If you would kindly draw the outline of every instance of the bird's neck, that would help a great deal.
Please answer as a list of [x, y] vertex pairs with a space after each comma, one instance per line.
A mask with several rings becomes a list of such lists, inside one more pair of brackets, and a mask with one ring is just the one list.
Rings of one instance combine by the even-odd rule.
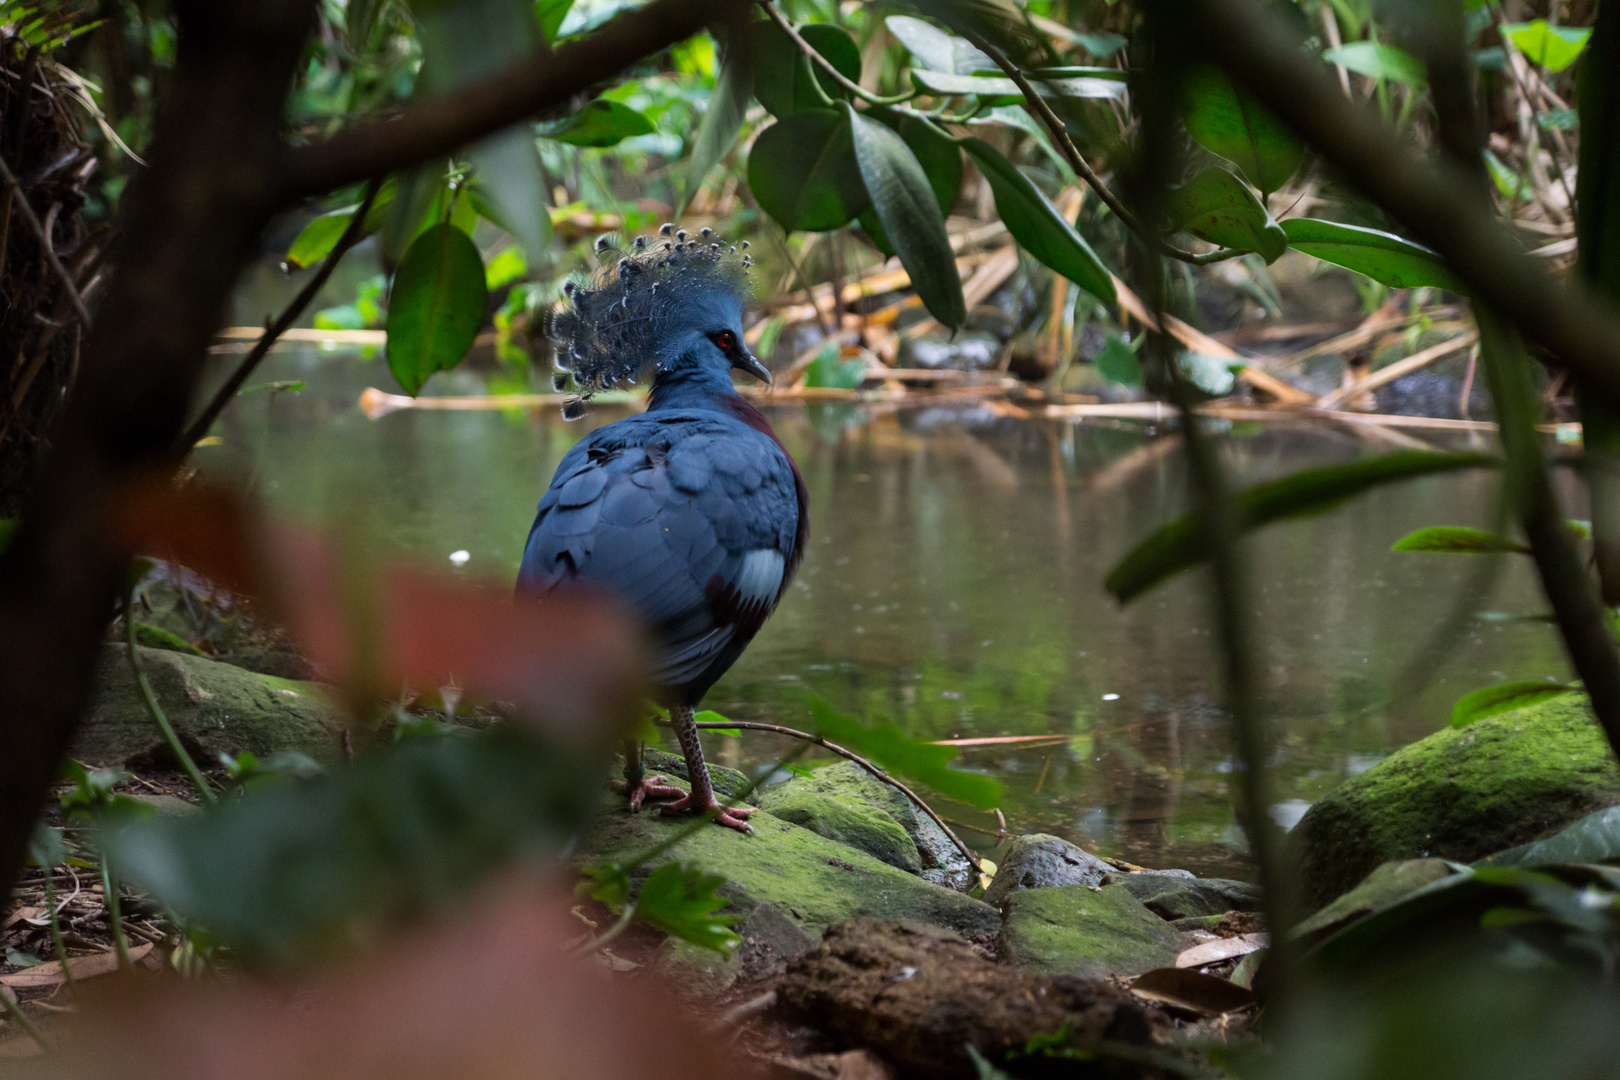
[[658, 372], [653, 379], [648, 405], [649, 411], [664, 409], [695, 409], [722, 410], [728, 408], [728, 402], [739, 397], [727, 372], [693, 366]]

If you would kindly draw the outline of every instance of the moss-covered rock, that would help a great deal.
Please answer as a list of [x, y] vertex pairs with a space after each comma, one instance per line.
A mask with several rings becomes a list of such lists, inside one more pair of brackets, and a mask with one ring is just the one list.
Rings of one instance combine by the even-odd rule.
[[833, 794], [812, 793], [790, 783], [761, 797], [761, 805], [775, 816], [825, 837], [859, 849], [890, 865], [914, 874], [921, 873], [921, 860], [915, 843], [892, 817], [862, 800]]
[[1000, 941], [1001, 959], [1037, 974], [1066, 974], [1097, 978], [1111, 974], [1136, 975], [1151, 969], [1173, 964], [1177, 955], [1194, 942], [1149, 910], [1121, 884], [1098, 888], [1077, 885], [1017, 891], [1007, 899]]
[[1434, 857], [1466, 862], [1537, 838], [1595, 810], [1620, 803], [1620, 768], [1584, 700], [1567, 696], [1479, 721], [1463, 729], [1446, 729], [1399, 750], [1373, 768], [1345, 782], [1312, 807], [1289, 836], [1311, 907], [1320, 907], [1354, 887], [1376, 867], [1387, 861]]
[[1077, 885], [1096, 885], [1114, 871], [1113, 867], [1071, 843], [1047, 834], [1030, 834], [1014, 838], [1000, 859], [996, 875], [984, 895], [985, 902], [1000, 908], [1012, 893], [1022, 890]]
[[915, 845], [920, 865], [919, 875], [926, 880], [960, 892], [966, 892], [976, 882], [976, 872], [942, 828], [904, 795], [893, 787], [877, 779], [854, 762], [845, 761], [818, 768], [810, 777], [798, 777], [761, 795], [761, 806], [773, 799], [784, 799], [802, 794], [833, 797], [860, 802], [884, 813], [903, 829]]
[[[632, 876], [638, 881], [660, 863], [674, 859], [693, 862], [728, 879], [719, 891], [730, 900], [732, 912], [747, 915], [759, 904], [771, 904], [814, 939], [833, 923], [858, 916], [889, 919], [911, 919], [973, 935], [995, 932], [1000, 922], [996, 909], [893, 867], [863, 852], [761, 811], [753, 816], [754, 836], [717, 826], [703, 827], [638, 869]], [[576, 859], [580, 865], [635, 856], [689, 827], [690, 817], [665, 817], [650, 808], [632, 816], [621, 794], [605, 794], [604, 809], [582, 841]]]
[[[205, 769], [215, 764], [221, 751], [236, 755], [246, 750], [263, 757], [281, 750], [298, 750], [318, 758], [333, 758], [338, 752], [341, 715], [326, 702], [319, 686], [254, 673], [233, 665], [173, 650], [138, 648], [143, 670], [161, 706], [186, 747]], [[124, 645], [108, 645], [98, 669], [93, 708], [79, 733], [72, 752], [77, 759], [96, 765], [131, 763], [175, 764], [139, 693]]]
[[[719, 798], [724, 801], [747, 792], [743, 800], [746, 804], [759, 805], [758, 793], [751, 791], [752, 782], [743, 772], [710, 762], [706, 762], [710, 775], [711, 784]], [[689, 773], [684, 757], [648, 747], [643, 747], [643, 765], [648, 775], [662, 775], [676, 778], [689, 784]], [[614, 776], [620, 775], [620, 769], [615, 768]]]
[[1147, 872], [1132, 873], [1111, 873], [1104, 879], [1106, 884], [1119, 885], [1143, 902], [1145, 907], [1163, 919], [1172, 921], [1207, 916], [1218, 917], [1229, 911], [1257, 911], [1261, 904], [1261, 892], [1257, 885], [1234, 880], [1171, 876]]

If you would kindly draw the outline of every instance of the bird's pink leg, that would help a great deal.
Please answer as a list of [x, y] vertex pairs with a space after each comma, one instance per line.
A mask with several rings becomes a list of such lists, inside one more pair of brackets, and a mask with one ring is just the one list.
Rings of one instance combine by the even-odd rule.
[[630, 739], [625, 742], [625, 779], [611, 781], [615, 790], [626, 793], [629, 798], [629, 811], [637, 814], [646, 800], [679, 800], [687, 795], [684, 791], [667, 783], [663, 776], [646, 777], [642, 761], [641, 746], [638, 740]]
[[694, 720], [694, 709], [689, 706], [670, 706], [671, 723], [681, 745], [688, 768], [691, 791], [680, 799], [664, 806], [661, 813], [669, 815], [685, 812], [703, 813], [717, 811], [715, 823], [749, 834], [754, 832], [746, 819], [755, 811], [750, 807], [725, 807], [716, 799]]

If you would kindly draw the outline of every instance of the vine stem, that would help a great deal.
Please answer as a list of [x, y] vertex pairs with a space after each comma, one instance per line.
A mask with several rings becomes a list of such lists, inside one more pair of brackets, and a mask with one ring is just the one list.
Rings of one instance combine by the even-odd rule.
[[56, 904], [56, 896], [54, 882], [55, 866], [46, 866], [44, 880], [45, 895], [47, 906], [49, 927], [55, 955], [61, 965], [64, 979], [76, 1000], [78, 992], [76, 979], [71, 970], [65, 944], [61, 930], [59, 909]]
[[202, 773], [184, 746], [157, 699], [141, 665], [138, 650], [134, 616], [135, 586], [133, 582], [126, 594], [124, 613], [125, 633], [128, 660], [147, 711], [162, 733], [169, 748], [181, 765], [206, 805], [212, 806], [216, 800]]
[[0, 987], [0, 1002], [3, 1002], [6, 1013], [21, 1026], [28, 1036], [47, 1054], [54, 1053], [54, 1048], [37, 1025], [23, 1012], [14, 992], [8, 987]]
[[1165, 255], [1193, 265], [1204, 266], [1238, 257], [1247, 253], [1242, 249], [1222, 247], [1210, 252], [1199, 254], [1183, 250], [1169, 243], [1156, 233], [1145, 229], [1139, 220], [1105, 184], [1080, 153], [1070, 137], [1064, 124], [1024, 75], [1008, 57], [987, 40], [968, 30], [965, 35], [974, 45], [989, 56], [1018, 87], [1025, 98], [1026, 105], [1048, 130], [1073, 169], [1133, 233]]
[[114, 943], [120, 970], [127, 972], [134, 968], [122, 922], [121, 905], [118, 880], [112, 871], [108, 857], [104, 853], [101, 860], [101, 874], [104, 890], [104, 899], [108, 912], [110, 928]]
[[[756, 722], [727, 720], [695, 722], [697, 727], [723, 730], [740, 729], [763, 731], [792, 737], [818, 745], [861, 766], [879, 780], [896, 788], [932, 819], [945, 833], [963, 856], [978, 870], [980, 859], [971, 852], [939, 815], [908, 787], [868, 760], [817, 735], [779, 725]], [[667, 726], [667, 721], [657, 721], [662, 726]]]
[[821, 67], [828, 76], [840, 86], [870, 104], [884, 106], [902, 103], [917, 96], [917, 91], [891, 96], [876, 95], [866, 90], [840, 72], [832, 63], [809, 44], [771, 2], [764, 0], [759, 4], [767, 14], [811, 61]]

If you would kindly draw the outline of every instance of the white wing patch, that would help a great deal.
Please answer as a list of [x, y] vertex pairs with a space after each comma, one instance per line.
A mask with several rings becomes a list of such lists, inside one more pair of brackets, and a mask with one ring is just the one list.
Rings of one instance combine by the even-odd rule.
[[783, 555], [775, 549], [756, 549], [745, 554], [735, 585], [742, 604], [747, 606], [772, 604], [780, 591], [785, 569], [785, 561]]

